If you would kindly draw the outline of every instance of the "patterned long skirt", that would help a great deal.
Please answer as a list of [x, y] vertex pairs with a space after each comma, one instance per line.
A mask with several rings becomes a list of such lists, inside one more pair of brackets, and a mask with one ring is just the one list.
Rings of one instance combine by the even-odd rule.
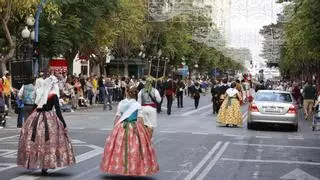
[[228, 104], [228, 98], [226, 98], [223, 102], [220, 108], [218, 115], [218, 123], [225, 125], [236, 125], [240, 127], [243, 125], [241, 112], [240, 107], [240, 102], [238, 99], [234, 98], [231, 99], [231, 103], [229, 102]]
[[17, 161], [17, 165], [24, 167], [28, 169], [54, 169], [59, 167], [68, 166], [74, 164], [75, 160], [73, 148], [71, 143], [71, 139], [68, 134], [67, 130], [64, 128], [62, 123], [57, 116], [54, 111], [44, 112], [40, 112], [34, 111], [28, 118], [25, 122], [21, 131], [20, 136], [18, 148]]
[[127, 122], [125, 121], [115, 126], [110, 136], [107, 138], [102, 161], [100, 165], [101, 171], [106, 173], [118, 175], [133, 176], [148, 176], [157, 173], [159, 170], [159, 166], [157, 162], [156, 155], [155, 151], [152, 145], [148, 134], [142, 121]]

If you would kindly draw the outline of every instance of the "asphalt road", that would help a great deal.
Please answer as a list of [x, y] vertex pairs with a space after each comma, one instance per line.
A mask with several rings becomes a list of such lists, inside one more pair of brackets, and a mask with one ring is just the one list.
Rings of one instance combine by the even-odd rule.
[[114, 111], [102, 111], [101, 106], [73, 113], [65, 113], [64, 116], [67, 122], [69, 130], [73, 139], [73, 144], [76, 152], [77, 164], [71, 167], [54, 170], [50, 170], [50, 177], [41, 177], [39, 170], [32, 171], [17, 167], [15, 163], [16, 159], [17, 143], [19, 132], [15, 127], [16, 119], [14, 114], [8, 122], [8, 127], [0, 130], [0, 180], [24, 180], [47, 179], [71, 180], [112, 179], [173, 180], [246, 180], [257, 179], [266, 180], [285, 179], [320, 180], [320, 132], [311, 132], [311, 121], [300, 120], [298, 132], [292, 132], [285, 127], [259, 127], [255, 130], [247, 130], [245, 125], [246, 117], [246, 107], [243, 107], [244, 123], [244, 128], [229, 128], [217, 126], [216, 121], [216, 115], [213, 115], [209, 96], [202, 96], [198, 110], [194, 109], [192, 99], [185, 97], [184, 108], [178, 109], [175, 101], [171, 117], [164, 112], [158, 115], [159, 126], [156, 130], [153, 141], [155, 146], [161, 171], [156, 175], [142, 178], [134, 177], [121, 177], [104, 174], [99, 171], [99, 165], [106, 137], [112, 128], [114, 116]]

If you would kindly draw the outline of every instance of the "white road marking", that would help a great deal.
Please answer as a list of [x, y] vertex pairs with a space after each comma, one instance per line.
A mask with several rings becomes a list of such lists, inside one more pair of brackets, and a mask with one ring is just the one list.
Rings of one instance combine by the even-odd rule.
[[181, 116], [187, 116], [197, 112], [201, 110], [206, 109], [212, 106], [210, 103], [209, 105], [203, 106], [197, 109], [183, 113], [182, 112]]
[[153, 145], [157, 145], [158, 144], [162, 141], [166, 139], [164, 138], [159, 138], [154, 140], [152, 139], [151, 141]]
[[189, 180], [193, 179], [193, 178], [196, 174], [204, 165], [210, 158], [219, 148], [222, 143], [221, 141], [218, 141], [213, 147], [207, 154], [197, 165], [184, 179], [185, 180]]
[[[79, 162], [85, 161], [94, 157], [102, 154], [104, 149], [98, 146], [92, 145], [86, 145], [87, 147], [91, 147], [93, 150], [90, 151], [80, 155], [76, 156], [76, 163], [81, 163]], [[40, 178], [42, 178], [38, 176], [34, 176], [31, 174], [29, 175], [24, 175], [11, 179], [12, 180], [35, 180]], [[55, 172], [64, 169], [68, 167], [61, 167], [63, 168], [58, 168], [51, 171], [48, 173]]]
[[230, 143], [231, 142], [226, 142], [219, 151], [213, 158], [208, 165], [201, 173], [196, 179], [199, 180], [203, 180], [205, 177], [210, 171], [213, 167], [218, 161], [222, 156], [225, 151]]
[[215, 115], [211, 112], [204, 112], [206, 113], [201, 113], [200, 116], [203, 117], [207, 117], [211, 115], [213, 118], [214, 116]]
[[110, 128], [101, 128], [98, 130], [105, 131], [110, 131], [114, 129]]
[[222, 134], [223, 136], [230, 137], [239, 137], [239, 135], [233, 134]]
[[14, 138], [17, 137], [21, 136], [19, 134], [17, 135], [12, 136], [1, 138], [0, 137], [0, 141], [1, 141]]
[[18, 166], [14, 163], [0, 163], [0, 172], [2, 172], [15, 167]]
[[192, 134], [197, 135], [208, 135], [208, 133], [198, 132], [192, 132]]
[[111, 111], [107, 111], [109, 112], [78, 112], [70, 114], [64, 114], [64, 116], [69, 117], [73, 117], [78, 118], [79, 115], [93, 115], [98, 116], [111, 115], [115, 115], [115, 113]]
[[244, 162], [261, 163], [266, 163], [283, 164], [293, 164], [306, 165], [310, 165], [319, 166], [320, 164], [320, 162], [316, 162], [300, 161], [294, 161], [278, 160], [266, 160], [250, 159], [240, 159], [226, 158], [222, 158], [219, 160], [227, 161], [240, 162]]
[[175, 131], [159, 131], [162, 133], [178, 133]]
[[259, 171], [255, 171], [253, 174], [253, 178], [257, 179], [259, 175]]
[[11, 158], [12, 158], [12, 154], [16, 154], [17, 152], [17, 150], [7, 149], [0, 149], [0, 152], [4, 152], [0, 154], [0, 157]]
[[82, 144], [86, 142], [80, 141], [82, 140], [72, 139], [71, 142], [73, 144]]
[[83, 127], [72, 127], [69, 129], [74, 130], [83, 130], [87, 128]]
[[271, 139], [273, 137], [267, 136], [256, 136], [256, 138], [267, 139]]
[[12, 142], [6, 141], [8, 142], [0, 142], [0, 144], [18, 144], [18, 142]]
[[308, 180], [319, 180], [319, 178], [313, 176], [302, 170], [298, 168], [286, 174], [279, 178], [282, 179], [294, 179], [301, 180], [299, 179]]
[[288, 137], [289, 140], [304, 140], [304, 137]]
[[300, 149], [313, 149], [320, 150], [320, 147], [315, 147], [299, 146], [294, 146], [280, 145], [264, 144], [253, 144], [237, 143], [233, 143], [233, 145], [246, 146], [251, 146], [266, 147], [284, 148]]

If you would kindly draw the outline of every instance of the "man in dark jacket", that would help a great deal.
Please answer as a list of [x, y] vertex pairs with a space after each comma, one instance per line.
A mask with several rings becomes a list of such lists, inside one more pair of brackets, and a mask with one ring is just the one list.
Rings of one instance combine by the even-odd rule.
[[266, 88], [264, 84], [264, 82], [262, 79], [259, 84], [258, 83], [255, 89], [255, 92], [258, 92], [260, 90], [265, 90]]
[[139, 83], [137, 87], [138, 92], [140, 92], [140, 90], [144, 88], [146, 83], [146, 79], [144, 76], [141, 81]]
[[218, 96], [219, 90], [219, 86], [218, 86], [216, 81], [214, 79], [212, 82], [211, 93], [212, 97], [213, 109], [213, 114], [219, 113], [218, 112], [218, 100], [219, 100]]
[[185, 88], [185, 84], [179, 79], [177, 83], [176, 90], [177, 104], [178, 108], [183, 108], [183, 92]]
[[163, 98], [165, 91], [165, 86], [163, 81], [162, 80], [158, 80], [157, 85], [157, 90], [158, 90], [161, 97], [161, 100], [159, 104], [158, 102], [157, 108], [157, 112], [159, 113], [161, 112], [161, 108], [163, 100]]
[[228, 89], [230, 88], [228, 84], [228, 80], [229, 79], [225, 78], [222, 80], [222, 84], [223, 85], [219, 86], [218, 91], [218, 105], [217, 110], [218, 112], [225, 98], [225, 94], [227, 90]]

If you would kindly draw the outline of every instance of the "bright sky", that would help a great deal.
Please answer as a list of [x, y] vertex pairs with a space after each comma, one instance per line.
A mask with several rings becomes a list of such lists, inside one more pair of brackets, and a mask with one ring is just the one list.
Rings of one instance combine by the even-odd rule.
[[228, 42], [228, 46], [240, 48], [241, 47], [245, 47], [250, 49], [253, 57], [253, 62], [259, 64], [259, 62], [266, 61], [259, 56], [260, 52], [262, 48], [262, 42], [263, 38], [259, 34], [259, 30], [264, 26], [276, 21], [278, 12], [279, 14], [282, 9], [282, 5], [276, 3], [276, 0], [231, 0], [231, 9], [229, 22], [230, 22]]

